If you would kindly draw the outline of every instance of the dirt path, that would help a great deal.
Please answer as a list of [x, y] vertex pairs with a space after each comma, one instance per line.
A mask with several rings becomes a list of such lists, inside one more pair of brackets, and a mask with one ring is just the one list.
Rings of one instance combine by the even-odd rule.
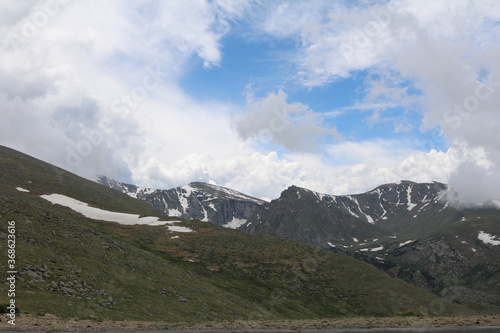
[[462, 326], [500, 326], [500, 315], [494, 316], [459, 317], [399, 317], [373, 318], [369, 317], [315, 320], [292, 320], [270, 321], [245, 321], [223, 322], [207, 322], [196, 324], [161, 322], [117, 321], [97, 321], [60, 318], [52, 315], [39, 316], [26, 314], [19, 314], [16, 319], [16, 326], [7, 323], [7, 317], [3, 315], [0, 322], [0, 330], [36, 330], [59, 331], [75, 331], [82, 330], [87, 331], [120, 330], [124, 329], [129, 330], [182, 330], [186, 329], [199, 330], [239, 330], [262, 329], [278, 329], [295, 330], [318, 329], [361, 328], [383, 328], [392, 327], [396, 328], [411, 327], [439, 327]]

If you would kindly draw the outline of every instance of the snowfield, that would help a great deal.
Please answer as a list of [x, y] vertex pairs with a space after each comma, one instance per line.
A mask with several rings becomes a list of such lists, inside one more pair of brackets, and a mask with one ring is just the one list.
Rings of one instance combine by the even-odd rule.
[[478, 235], [478, 239], [482, 241], [482, 242], [486, 244], [490, 244], [494, 246], [500, 245], [500, 238], [496, 236], [480, 231]]
[[[171, 231], [173, 232], [177, 232], [188, 233], [193, 232], [195, 231], [191, 229], [186, 227], [180, 226], [170, 226], [166, 227]], [[181, 222], [179, 221], [174, 221], [177, 222]]]
[[229, 222], [224, 225], [223, 226], [227, 228], [233, 229], [237, 229], [238, 228], [247, 222], [247, 220], [243, 219], [239, 219], [235, 217], [233, 217], [233, 219]]
[[410, 240], [403, 242], [399, 244], [398, 248], [402, 247], [413, 242], [415, 242], [415, 240]]
[[[108, 211], [99, 208], [91, 207], [86, 203], [64, 195], [58, 194], [51, 194], [49, 195], [41, 195], [42, 198], [49, 201], [53, 204], [58, 204], [70, 208], [90, 219], [112, 222], [116, 222], [125, 225], [138, 225], [162, 226], [182, 222], [180, 221], [162, 221], [157, 217], [147, 216], [149, 217], [140, 217], [140, 215]], [[173, 232], [195, 232], [187, 227], [176, 226], [167, 226], [168, 229]]]

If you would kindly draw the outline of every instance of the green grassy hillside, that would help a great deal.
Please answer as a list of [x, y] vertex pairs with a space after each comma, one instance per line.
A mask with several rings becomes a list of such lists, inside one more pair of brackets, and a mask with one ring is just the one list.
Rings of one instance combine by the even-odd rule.
[[[0, 260], [0, 270], [7, 272], [7, 221], [16, 221], [16, 254], [17, 258], [16, 304], [22, 311], [37, 314], [50, 313], [66, 317], [123, 320], [127, 319], [185, 321], [250, 319], [318, 318], [365, 315], [385, 316], [400, 313], [417, 313], [435, 315], [472, 313], [465, 307], [445, 302], [433, 295], [387, 275], [368, 264], [271, 235], [252, 235], [201, 222], [192, 221], [179, 224], [194, 229], [195, 233], [172, 233], [166, 227], [128, 226], [89, 219], [65, 207], [54, 205], [38, 196], [42, 194], [61, 193], [103, 209], [162, 217], [153, 207], [113, 190], [91, 182], [9, 149], [0, 147], [0, 252], [5, 254], [4, 260]], [[7, 284], [0, 284], [0, 303], [8, 303]], [[29, 193], [17, 191], [16, 186], [28, 189]]]
[[85, 202], [108, 210], [148, 215], [153, 216], [165, 216], [149, 205], [137, 200], [133, 200], [128, 196], [77, 176], [64, 170], [8, 148], [0, 146], [0, 184], [4, 187], [13, 188], [20, 187], [29, 189], [33, 195], [56, 193], [62, 194], [73, 197]]

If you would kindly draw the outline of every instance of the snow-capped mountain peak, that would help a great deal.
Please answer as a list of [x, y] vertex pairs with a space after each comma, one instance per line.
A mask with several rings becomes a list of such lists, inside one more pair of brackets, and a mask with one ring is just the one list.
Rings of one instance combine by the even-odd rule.
[[148, 202], [168, 215], [182, 218], [193, 219], [210, 222], [232, 228], [237, 228], [248, 220], [265, 201], [222, 186], [200, 182], [194, 182], [181, 186], [165, 190], [146, 188], [140, 187], [133, 185], [121, 183], [103, 176], [99, 176], [96, 181], [101, 184], [118, 190], [132, 197]]

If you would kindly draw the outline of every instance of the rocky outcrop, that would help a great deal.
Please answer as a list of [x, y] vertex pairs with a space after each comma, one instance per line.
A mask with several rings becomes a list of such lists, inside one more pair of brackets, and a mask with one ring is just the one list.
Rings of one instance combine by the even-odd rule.
[[329, 248], [329, 242], [343, 246], [349, 246], [394, 235], [403, 236], [420, 236], [428, 232], [428, 224], [435, 225], [446, 222], [455, 217], [455, 213], [450, 213], [453, 209], [448, 208], [448, 204], [441, 199], [448, 189], [446, 185], [437, 182], [420, 184], [408, 181], [404, 181], [397, 184], [389, 184], [380, 186], [368, 192], [354, 195], [332, 195], [319, 193], [295, 186], [290, 187], [282, 192], [281, 196], [262, 209], [244, 225], [240, 229], [251, 233], [260, 232], [268, 232], [277, 234], [320, 247]]
[[482, 291], [477, 289], [473, 289], [462, 286], [458, 286], [456, 287], [447, 287], [442, 290], [439, 295], [444, 299], [448, 301], [461, 304], [465, 304], [472, 303], [484, 305], [495, 305], [500, 306], [500, 294], [493, 292]]
[[444, 287], [443, 282], [439, 279], [427, 272], [414, 269], [403, 266], [392, 261], [372, 256], [356, 251], [350, 251], [334, 248], [331, 251], [341, 254], [349, 256], [361, 261], [363, 261], [372, 265], [387, 273], [389, 276], [403, 280], [427, 291], [438, 294]]
[[232, 228], [237, 228], [243, 224], [261, 208], [266, 202], [262, 200], [225, 187], [199, 182], [195, 182], [182, 186], [166, 190], [144, 188], [133, 185], [121, 183], [103, 176], [99, 176], [97, 180], [99, 183], [125, 193], [130, 196], [147, 202], [155, 207], [169, 216], [204, 221]]
[[328, 247], [329, 242], [349, 244], [356, 238], [363, 239], [368, 238], [372, 239], [381, 237], [387, 233], [378, 227], [355, 216], [343, 204], [339, 205], [334, 196], [321, 196], [314, 192], [295, 186], [291, 186], [282, 193], [279, 199], [274, 200], [264, 207], [245, 224], [240, 229], [252, 233], [266, 232], [276, 234], [319, 247]]

